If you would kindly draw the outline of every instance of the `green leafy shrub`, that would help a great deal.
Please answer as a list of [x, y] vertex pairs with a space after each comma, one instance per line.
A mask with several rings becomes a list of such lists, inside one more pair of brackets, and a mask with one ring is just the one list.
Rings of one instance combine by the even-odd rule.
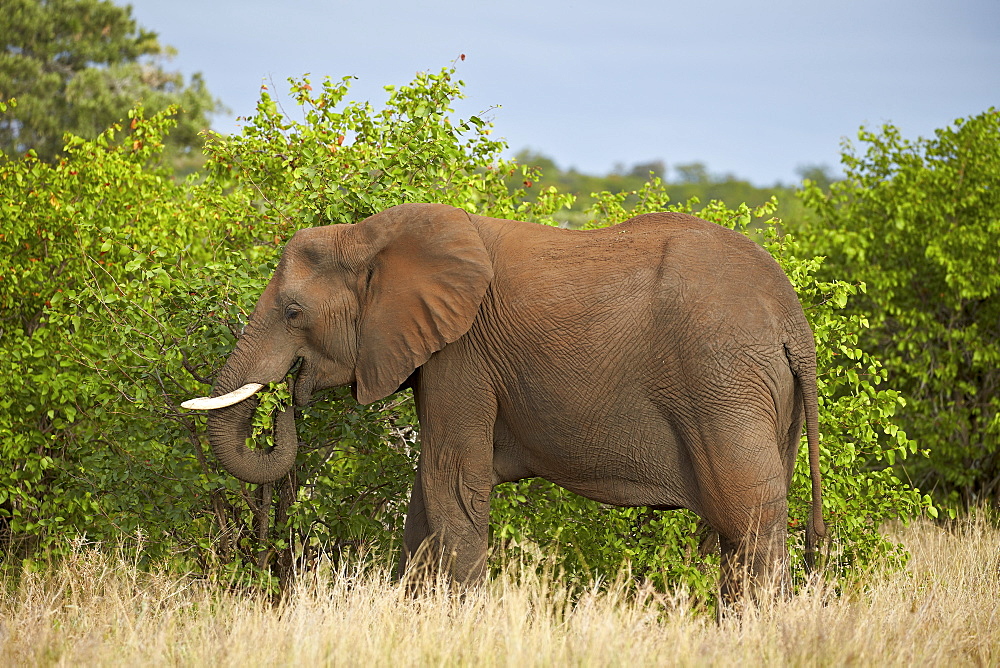
[[907, 477], [953, 507], [968, 507], [997, 499], [1000, 492], [1000, 276], [998, 269], [1000, 227], [1000, 112], [992, 109], [935, 132], [934, 138], [907, 141], [893, 125], [884, 125], [879, 132], [862, 130], [858, 137], [864, 148], [846, 147], [843, 157], [846, 180], [833, 184], [827, 195], [813, 184], [804, 191], [803, 200], [813, 216], [805, 228], [811, 250], [828, 257], [821, 274], [864, 283], [868, 288], [850, 307], [848, 312], [868, 319], [872, 327], [863, 331], [859, 347], [879, 357], [889, 372], [888, 382], [907, 399], [897, 418], [899, 424], [931, 457], [909, 459], [900, 467]]
[[[169, 442], [158, 439], [163, 430], [160, 421], [130, 432], [128, 440], [110, 438], [122, 414], [117, 407], [127, 398], [141, 401], [155, 389], [155, 366], [162, 358], [160, 348], [135, 343], [158, 336], [157, 330], [137, 329], [119, 317], [118, 303], [138, 289], [147, 301], [160, 291], [160, 276], [145, 274], [145, 263], [195, 245], [200, 233], [188, 225], [174, 229], [175, 220], [193, 217], [194, 202], [156, 163], [164, 131], [173, 122], [164, 115], [147, 121], [139, 112], [131, 118], [127, 132], [116, 126], [92, 142], [70, 139], [70, 157], [50, 166], [30, 154], [22, 160], [0, 162], [0, 186], [4, 224], [0, 237], [3, 270], [0, 282], [0, 372], [0, 421], [4, 466], [0, 471], [0, 517], [6, 524], [5, 542], [15, 555], [29, 555], [63, 540], [68, 533], [85, 533], [98, 539], [132, 531], [145, 508], [160, 515], [159, 525], [180, 519], [169, 503], [150, 509], [149, 490], [171, 486], [167, 479], [184, 463], [163, 453]], [[109, 377], [108, 358], [121, 363], [141, 356], [152, 377]], [[172, 490], [182, 500], [191, 494], [185, 486]], [[194, 261], [205, 262], [209, 256], [196, 253]], [[164, 308], [157, 317], [170, 319]]]

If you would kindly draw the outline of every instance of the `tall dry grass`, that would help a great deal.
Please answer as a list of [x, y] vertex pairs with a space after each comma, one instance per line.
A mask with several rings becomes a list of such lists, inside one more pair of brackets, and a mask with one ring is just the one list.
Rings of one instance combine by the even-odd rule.
[[1000, 531], [981, 520], [961, 523], [949, 531], [926, 523], [900, 530], [898, 537], [914, 555], [905, 573], [872, 573], [858, 589], [841, 596], [817, 586], [791, 598], [719, 623], [705, 613], [694, 612], [688, 598], [611, 585], [572, 598], [559, 583], [538, 578], [519, 582], [509, 573], [460, 598], [441, 592], [414, 600], [407, 597], [383, 569], [319, 576], [281, 606], [176, 575], [144, 573], [128, 560], [82, 549], [50, 572], [24, 575], [17, 587], [5, 583], [0, 610], [0, 662], [4, 665], [191, 665], [198, 666], [339, 665], [357, 666], [494, 665], [680, 665], [979, 666], [1000, 665]]

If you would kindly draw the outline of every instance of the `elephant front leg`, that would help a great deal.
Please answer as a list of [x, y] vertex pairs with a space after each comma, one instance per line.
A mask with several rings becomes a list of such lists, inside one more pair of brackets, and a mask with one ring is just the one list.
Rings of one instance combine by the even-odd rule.
[[[421, 577], [442, 572], [458, 583], [471, 584], [481, 579], [485, 572], [489, 525], [489, 503], [493, 482], [493, 433], [497, 410], [493, 393], [481, 378], [470, 380], [463, 374], [438, 373], [439, 359], [433, 359], [422, 372], [417, 394], [417, 405], [421, 431], [421, 452], [404, 535], [404, 562], [401, 566], [411, 573], [422, 573]], [[461, 366], [453, 365], [451, 371]]]
[[489, 510], [493, 481], [492, 447], [484, 436], [472, 437], [452, 425], [444, 434], [432, 427], [425, 427], [421, 436], [422, 448], [403, 535], [403, 550], [399, 565], [399, 577], [408, 577], [414, 583], [436, 577], [440, 573], [459, 583], [473, 583], [481, 579], [485, 572], [489, 533]]
[[[405, 539], [406, 550], [416, 558], [410, 568], [432, 569], [435, 573], [442, 572], [458, 584], [473, 584], [481, 579], [485, 572], [488, 543], [489, 517], [489, 499], [492, 487], [491, 470], [470, 462], [426, 461], [435, 458], [425, 453], [421, 457], [417, 482], [411, 500], [412, 524], [408, 515]], [[414, 506], [423, 504], [423, 512]]]
[[[481, 579], [484, 573], [488, 542], [489, 508], [490, 485], [470, 484], [469, 480], [477, 477], [449, 467], [425, 467], [422, 456], [411, 496], [404, 531], [404, 544], [398, 568], [399, 578], [408, 578], [414, 588], [442, 573], [461, 584], [471, 584]], [[425, 489], [432, 500], [431, 504], [425, 503]]]
[[[421, 460], [413, 487], [404, 529], [404, 543], [398, 567], [398, 578], [408, 578], [413, 586], [444, 573], [458, 583], [472, 583], [480, 579], [484, 573], [488, 536], [490, 487], [467, 484], [468, 475], [459, 470], [455, 472], [438, 468], [428, 475], [423, 474], [425, 467]], [[433, 513], [429, 513], [425, 497], [425, 487], [435, 501]], [[451, 490], [444, 482], [452, 478]]]
[[421, 549], [430, 534], [426, 516], [419, 466], [414, 481], [404, 527], [403, 545], [398, 566], [398, 578], [403, 579], [410, 569], [411, 564], [421, 564]]

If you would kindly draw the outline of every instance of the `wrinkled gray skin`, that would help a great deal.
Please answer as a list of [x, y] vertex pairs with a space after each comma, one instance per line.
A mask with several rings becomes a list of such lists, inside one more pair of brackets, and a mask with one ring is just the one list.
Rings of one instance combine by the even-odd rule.
[[[409, 378], [416, 395], [422, 448], [407, 517], [401, 569], [428, 538], [431, 558], [442, 558], [457, 581], [474, 581], [484, 574], [491, 490], [496, 484], [538, 476], [601, 503], [662, 509], [690, 508], [719, 532], [723, 562], [723, 594], [735, 597], [746, 583], [787, 582], [787, 495], [804, 422], [807, 428], [813, 489], [812, 538], [824, 532], [820, 509], [814, 339], [792, 286], [770, 255], [742, 235], [693, 217], [674, 213], [644, 215], [605, 230], [575, 231], [477, 216], [444, 205], [410, 204], [394, 207], [357, 224], [304, 229], [294, 235], [212, 392], [216, 397], [250, 382], [278, 382], [301, 360], [293, 392], [297, 405], [305, 405], [316, 390], [350, 384], [358, 401], [366, 405], [393, 393]], [[279, 418], [276, 448], [267, 454], [244, 447], [255, 399], [210, 412], [208, 427], [213, 451], [232, 474], [250, 483], [265, 483], [282, 477], [294, 463], [296, 442], [292, 409]]]

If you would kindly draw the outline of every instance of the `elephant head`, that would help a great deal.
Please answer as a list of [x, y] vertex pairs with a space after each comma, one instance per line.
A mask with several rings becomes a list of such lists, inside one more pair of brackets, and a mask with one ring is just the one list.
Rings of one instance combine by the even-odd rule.
[[259, 300], [244, 331], [215, 382], [211, 397], [185, 402], [184, 407], [209, 409], [208, 432], [213, 451], [228, 472], [247, 482], [261, 484], [282, 478], [294, 464], [297, 442], [292, 408], [285, 410], [276, 420], [275, 446], [269, 453], [245, 447], [257, 399], [249, 397], [266, 384], [281, 381], [298, 364], [292, 392], [296, 405], [305, 405], [315, 391], [349, 384], [357, 401], [366, 405], [392, 393], [435, 352], [464, 335], [472, 325], [494, 272], [483, 241], [465, 210], [434, 204], [412, 204], [393, 207], [354, 225], [337, 225], [299, 230], [286, 245], [279, 264]]

